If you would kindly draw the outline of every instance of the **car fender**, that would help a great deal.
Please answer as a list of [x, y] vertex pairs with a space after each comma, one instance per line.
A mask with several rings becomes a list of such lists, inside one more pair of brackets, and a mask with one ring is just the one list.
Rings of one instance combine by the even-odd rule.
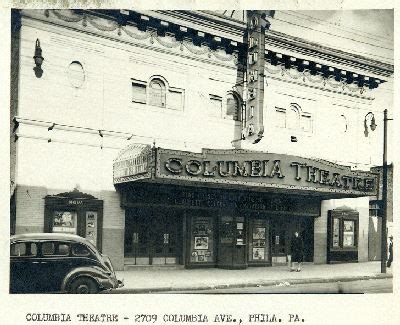
[[81, 277], [88, 277], [94, 280], [101, 289], [103, 288], [102, 281], [100, 280], [104, 279], [108, 279], [110, 275], [107, 275], [105, 271], [98, 267], [77, 267], [68, 273], [65, 277], [62, 283], [61, 287], [61, 291], [68, 291], [68, 287], [71, 282], [75, 279]]

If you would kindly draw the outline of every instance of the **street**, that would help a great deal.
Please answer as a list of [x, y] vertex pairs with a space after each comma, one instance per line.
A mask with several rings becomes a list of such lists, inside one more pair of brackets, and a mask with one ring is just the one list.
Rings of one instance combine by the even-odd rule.
[[325, 294], [333, 294], [337, 293], [350, 294], [373, 293], [392, 293], [392, 280], [390, 277], [389, 279], [363, 280], [348, 282], [311, 283], [307, 284], [291, 285], [288, 283], [283, 283], [279, 286], [257, 287], [246, 287], [242, 288], [220, 289], [202, 290], [190, 291], [174, 291], [164, 292], [162, 293], [176, 294], [180, 293], [203, 294], [282, 294], [286, 293]]

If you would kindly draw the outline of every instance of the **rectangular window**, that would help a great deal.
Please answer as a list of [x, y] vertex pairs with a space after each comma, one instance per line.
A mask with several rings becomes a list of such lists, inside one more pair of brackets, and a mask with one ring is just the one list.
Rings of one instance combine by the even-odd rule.
[[69, 244], [65, 243], [59, 243], [57, 246], [57, 250], [56, 255], [61, 256], [68, 256], [69, 254], [70, 249], [69, 248]]
[[210, 106], [209, 115], [213, 117], [222, 117], [222, 97], [215, 95], [211, 95], [210, 93]]
[[169, 89], [167, 103], [167, 108], [175, 110], [182, 110], [183, 108], [183, 99], [184, 99], [182, 90], [174, 89]]
[[312, 130], [312, 122], [311, 115], [302, 115], [301, 118], [301, 129], [305, 132], [311, 132]]
[[41, 247], [42, 249], [42, 254], [43, 256], [47, 256], [54, 255], [55, 253], [55, 246], [53, 242], [44, 242]]
[[275, 115], [276, 125], [277, 127], [282, 128], [286, 128], [286, 111], [285, 109], [276, 107]]
[[11, 246], [10, 256], [16, 257], [19, 256], [31, 256], [33, 257], [37, 255], [37, 247], [35, 243], [21, 242], [20, 243], [16, 243], [12, 245]]
[[132, 79], [132, 102], [141, 103], [145, 104], [146, 102], [146, 84], [143, 82]]

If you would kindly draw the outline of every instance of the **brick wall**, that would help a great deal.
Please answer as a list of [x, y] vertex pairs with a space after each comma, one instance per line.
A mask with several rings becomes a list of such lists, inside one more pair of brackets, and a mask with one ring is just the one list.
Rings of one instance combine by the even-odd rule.
[[44, 232], [44, 198], [47, 194], [47, 190], [45, 187], [31, 186], [18, 185], [16, 189], [16, 233], [37, 232]]

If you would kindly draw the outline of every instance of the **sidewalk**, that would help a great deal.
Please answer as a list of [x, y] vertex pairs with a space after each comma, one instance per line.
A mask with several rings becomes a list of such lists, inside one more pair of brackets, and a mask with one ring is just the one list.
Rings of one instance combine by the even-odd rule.
[[125, 286], [117, 290], [113, 293], [145, 293], [171, 291], [231, 288], [284, 285], [296, 284], [364, 280], [369, 279], [392, 278], [392, 269], [388, 269], [386, 274], [380, 274], [380, 262], [375, 262], [351, 263], [337, 264], [329, 265], [325, 264], [321, 265], [307, 264], [303, 265], [301, 272], [289, 272], [287, 266], [259, 267], [251, 267], [244, 270], [228, 270], [215, 268], [209, 269], [164, 269], [158, 268], [153, 270], [149, 268], [125, 271], [116, 271], [118, 279], [124, 279]]

